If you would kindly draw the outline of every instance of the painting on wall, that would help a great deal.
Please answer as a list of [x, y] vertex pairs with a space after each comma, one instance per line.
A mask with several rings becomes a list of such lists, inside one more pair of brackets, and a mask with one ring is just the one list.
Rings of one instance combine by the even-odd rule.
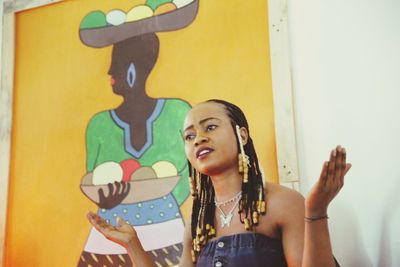
[[[181, 130], [184, 118], [190, 107], [187, 102], [178, 98], [153, 98], [148, 95], [145, 88], [147, 79], [157, 61], [160, 44], [156, 32], [177, 30], [187, 26], [196, 18], [199, 0], [181, 1], [149, 1], [142, 5], [137, 5], [127, 12], [117, 9], [105, 13], [97, 10], [89, 13], [82, 20], [79, 31], [82, 43], [93, 48], [112, 46], [111, 62], [108, 72], [113, 93], [123, 97], [122, 103], [113, 109], [100, 112], [92, 117], [86, 131], [87, 174], [83, 177], [81, 185], [82, 192], [100, 208], [98, 214], [113, 226], [117, 226], [116, 218], [118, 216], [134, 227], [145, 250], [153, 257], [153, 261], [159, 266], [178, 265], [182, 250], [184, 224], [179, 207], [185, 200], [189, 194], [187, 161], [184, 154]], [[133, 266], [125, 248], [107, 239], [93, 227], [80, 258], [78, 266]]]
[[133, 266], [123, 247], [106, 239], [87, 222], [86, 213], [91, 209], [113, 225], [119, 216], [135, 228], [143, 245], [158, 266], [174, 266], [178, 264], [182, 249], [183, 230], [191, 211], [191, 201], [189, 197], [188, 170], [183, 144], [182, 128], [184, 119], [191, 106], [208, 99], [224, 99], [239, 105], [247, 115], [260, 162], [264, 170], [266, 180], [277, 182], [278, 178], [268, 25], [268, 1], [260, 0], [232, 4], [221, 1], [179, 0], [77, 0], [60, 2], [15, 12], [15, 62], [12, 111], [12, 121], [9, 184], [4, 256], [6, 266]]

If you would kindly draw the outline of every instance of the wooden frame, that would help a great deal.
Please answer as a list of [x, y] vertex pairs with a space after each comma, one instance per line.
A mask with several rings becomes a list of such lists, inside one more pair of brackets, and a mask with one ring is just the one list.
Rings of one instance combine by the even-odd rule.
[[289, 47], [287, 9], [287, 4], [286, 0], [268, 0], [269, 20], [270, 50], [272, 77], [272, 85], [274, 101], [276, 144], [279, 177], [281, 184], [299, 191], [299, 177], [294, 118], [293, 106], [292, 85], [290, 59]]
[[9, 169], [10, 165], [10, 144], [12, 112], [13, 77], [14, 63], [14, 39], [15, 21], [14, 12], [9, 12], [10, 2], [5, 1], [2, 11], [3, 11], [2, 18], [3, 25], [2, 30], [2, 44], [1, 78], [0, 101], [0, 252], [1, 266], [4, 266], [5, 256], [4, 258], [5, 247], [6, 225], [7, 218], [8, 196]]
[[[287, 20], [287, 4], [285, 0], [269, 0], [268, 6], [269, 14], [270, 52], [271, 57], [272, 81], [274, 100], [275, 124], [279, 178], [281, 184], [299, 191], [299, 182], [297, 156], [292, 95], [292, 85], [290, 67], [289, 46]], [[4, 253], [5, 249], [6, 224], [7, 220], [8, 194], [12, 118], [14, 66], [15, 13], [21, 11], [62, 1], [60, 0], [4, 0], [2, 12], [2, 39], [0, 44], [2, 49], [1, 74], [0, 105], [0, 261], [0, 267], [4, 266], [5, 257]]]

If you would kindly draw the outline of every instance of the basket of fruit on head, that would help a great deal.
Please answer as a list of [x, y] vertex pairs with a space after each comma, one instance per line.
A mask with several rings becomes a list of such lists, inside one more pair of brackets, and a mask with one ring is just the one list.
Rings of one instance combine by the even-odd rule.
[[91, 47], [102, 47], [122, 41], [132, 37], [148, 33], [178, 30], [187, 26], [195, 19], [198, 10], [199, 0], [148, 0], [143, 4], [137, 5], [126, 11], [119, 9], [115, 9], [105, 12], [98, 10], [89, 13], [81, 20], [79, 32], [80, 38], [83, 43]]

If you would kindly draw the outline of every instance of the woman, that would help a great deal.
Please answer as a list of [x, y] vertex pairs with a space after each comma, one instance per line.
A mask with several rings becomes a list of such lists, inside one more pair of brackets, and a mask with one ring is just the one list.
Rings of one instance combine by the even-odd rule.
[[[194, 107], [187, 115], [184, 125], [185, 150], [188, 160], [192, 167], [192, 194], [194, 198], [191, 223], [186, 226], [183, 254], [181, 260], [181, 266], [307, 266], [335, 266], [329, 236], [327, 218], [327, 207], [343, 185], [343, 177], [352, 166], [346, 162], [346, 150], [339, 146], [331, 152], [329, 161], [324, 163], [319, 180], [312, 189], [306, 200], [298, 193], [278, 185], [267, 183], [263, 185], [261, 174], [245, 116], [239, 108], [227, 102], [219, 100], [210, 100]], [[155, 266], [148, 255], [143, 250], [134, 229], [120, 220], [120, 227], [113, 227], [94, 214], [89, 212], [88, 219], [106, 237], [126, 247], [129, 254], [137, 266]]]

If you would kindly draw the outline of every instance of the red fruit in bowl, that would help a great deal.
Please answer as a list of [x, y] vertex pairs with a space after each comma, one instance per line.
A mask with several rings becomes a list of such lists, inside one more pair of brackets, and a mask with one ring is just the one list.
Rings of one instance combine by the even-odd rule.
[[132, 174], [139, 168], [140, 168], [140, 163], [137, 161], [133, 159], [129, 159], [122, 161], [120, 164], [123, 170], [123, 176], [122, 181], [127, 182], [129, 182]]

